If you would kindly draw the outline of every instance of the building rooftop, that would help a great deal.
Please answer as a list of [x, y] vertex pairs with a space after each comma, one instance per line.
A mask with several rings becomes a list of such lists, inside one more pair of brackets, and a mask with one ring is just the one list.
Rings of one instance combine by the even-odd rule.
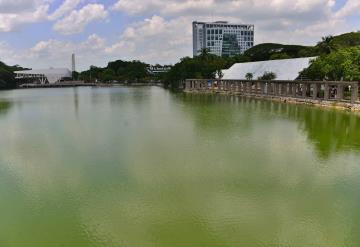
[[72, 77], [72, 73], [69, 69], [65, 68], [52, 68], [48, 69], [38, 69], [32, 70], [14, 71], [17, 76], [17, 78], [22, 78], [31, 77], [31, 75], [41, 75], [45, 76], [50, 84], [57, 82], [62, 79], [65, 78], [70, 78]]
[[275, 60], [255, 62], [241, 63], [234, 64], [231, 68], [227, 70], [223, 70], [223, 79], [245, 79], [247, 73], [252, 73], [255, 80], [260, 77], [266, 72], [272, 72], [276, 74], [276, 80], [296, 80], [299, 76], [299, 72], [308, 67], [311, 60], [316, 57], [309, 57], [307, 58], [299, 58], [291, 59]]
[[43, 74], [47, 75], [52, 74], [63, 74], [67, 75], [70, 74], [71, 76], [71, 71], [69, 69], [65, 68], [50, 68], [48, 69], [35, 69], [19, 71], [15, 71], [16, 74]]

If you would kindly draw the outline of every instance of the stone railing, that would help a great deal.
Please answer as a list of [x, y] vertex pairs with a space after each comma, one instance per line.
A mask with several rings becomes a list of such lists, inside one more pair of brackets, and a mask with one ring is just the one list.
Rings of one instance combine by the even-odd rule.
[[225, 92], [243, 95], [254, 95], [276, 97], [284, 97], [308, 99], [330, 101], [328, 100], [337, 101], [341, 101], [354, 103], [359, 100], [359, 82], [329, 81], [286, 81], [274, 80], [270, 81], [260, 80], [229, 80], [207, 79], [188, 79], [185, 83], [185, 91], [221, 92]]

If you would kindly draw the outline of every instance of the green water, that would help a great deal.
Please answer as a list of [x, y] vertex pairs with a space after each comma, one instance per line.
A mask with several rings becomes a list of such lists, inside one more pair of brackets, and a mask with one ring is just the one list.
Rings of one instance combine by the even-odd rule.
[[354, 114], [307, 107], [231, 97], [173, 94], [160, 88], [98, 88], [22, 90], [0, 92], [0, 247], [7, 247], [168, 247], [267, 246], [305, 247], [360, 246], [360, 117]]

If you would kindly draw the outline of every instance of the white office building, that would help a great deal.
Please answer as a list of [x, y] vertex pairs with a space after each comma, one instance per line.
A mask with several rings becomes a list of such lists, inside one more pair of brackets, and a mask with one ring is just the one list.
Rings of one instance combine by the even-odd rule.
[[229, 57], [235, 56], [244, 53], [248, 49], [254, 46], [254, 25], [236, 24], [231, 24], [227, 22], [199, 22], [195, 21], [193, 24], [193, 55], [196, 56], [200, 54], [203, 49], [208, 49], [210, 53], [215, 55]]

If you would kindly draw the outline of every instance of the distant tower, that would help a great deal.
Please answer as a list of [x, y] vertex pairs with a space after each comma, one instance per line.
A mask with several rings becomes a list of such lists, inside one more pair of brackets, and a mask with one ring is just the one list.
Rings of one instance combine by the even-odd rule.
[[75, 78], [74, 77], [76, 69], [76, 66], [75, 55], [73, 52], [72, 57], [72, 77], [73, 81]]
[[72, 72], [75, 72], [76, 70], [75, 55], [76, 54], [72, 54]]

